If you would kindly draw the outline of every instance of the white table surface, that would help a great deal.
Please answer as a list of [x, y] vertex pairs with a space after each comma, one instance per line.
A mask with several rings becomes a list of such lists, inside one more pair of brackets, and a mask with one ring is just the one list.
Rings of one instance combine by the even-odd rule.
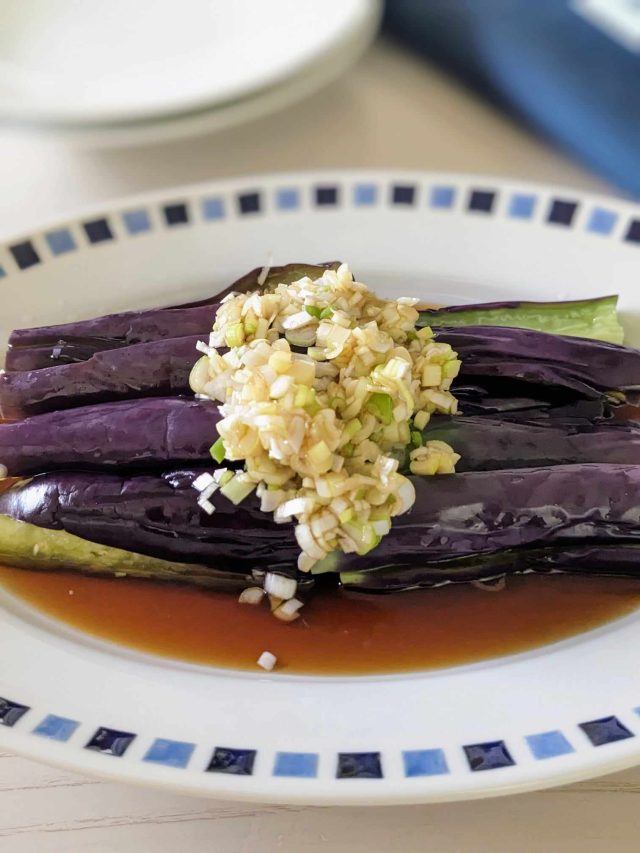
[[[109, 151], [81, 151], [0, 134], [0, 235], [9, 236], [85, 206], [128, 193], [221, 176], [273, 170], [359, 166], [459, 170], [544, 181], [605, 193], [612, 189], [435, 70], [390, 45], [377, 44], [346, 77], [305, 102], [276, 115], [214, 136], [152, 147]], [[489, 801], [370, 810], [259, 806], [195, 799], [91, 779], [0, 753], [0, 850], [7, 853], [78, 851], [132, 853], [142, 851], [221, 851], [225, 853], [332, 853], [446, 851], [450, 853], [530, 853], [591, 853], [637, 851], [640, 847], [640, 769], [555, 790]]]

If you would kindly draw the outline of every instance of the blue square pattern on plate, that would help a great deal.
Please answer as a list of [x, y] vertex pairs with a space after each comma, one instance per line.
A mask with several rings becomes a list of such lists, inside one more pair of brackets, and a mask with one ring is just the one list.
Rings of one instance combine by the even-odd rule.
[[113, 240], [113, 233], [107, 219], [103, 218], [83, 223], [83, 227], [90, 243], [95, 244], [107, 241]]
[[6, 276], [6, 272], [3, 267], [0, 266], [0, 278], [2, 278]]
[[171, 767], [182, 768], [186, 767], [190, 759], [195, 747], [194, 743], [175, 741], [166, 739], [158, 738], [152, 744], [144, 756], [143, 761]]
[[282, 777], [315, 778], [317, 775], [318, 763], [318, 753], [285, 752], [277, 752], [273, 769], [273, 775]]
[[432, 208], [444, 209], [448, 209], [452, 207], [455, 199], [455, 190], [453, 187], [443, 186], [434, 186], [431, 190], [429, 197], [429, 203]]
[[122, 217], [126, 230], [130, 235], [134, 235], [147, 232], [151, 230], [151, 221], [148, 211], [144, 209], [137, 209], [124, 212]]
[[379, 752], [361, 752], [359, 753], [339, 753], [336, 775], [337, 778], [382, 778], [383, 776]]
[[134, 733], [111, 729], [104, 727], [100, 727], [85, 746], [88, 749], [119, 757], [124, 754], [136, 736]]
[[225, 215], [225, 207], [224, 200], [219, 197], [210, 197], [208, 198], [204, 198], [201, 202], [202, 215], [205, 220], [212, 221], [223, 219]]
[[24, 241], [24, 242], [10, 246], [10, 250], [19, 269], [24, 270], [40, 263], [40, 258], [31, 241]]
[[369, 183], [365, 184], [356, 184], [353, 189], [353, 203], [357, 206], [372, 206], [376, 204], [378, 195], [378, 187], [374, 184]]
[[435, 749], [413, 750], [402, 752], [405, 777], [414, 777], [431, 776], [448, 774], [450, 772], [443, 749]]
[[615, 212], [601, 208], [595, 207], [591, 213], [586, 228], [589, 232], [605, 235], [610, 234], [617, 222], [618, 216]]
[[256, 750], [244, 749], [239, 749], [223, 747], [216, 747], [211, 760], [207, 768], [207, 772], [219, 772], [238, 775], [252, 775], [256, 754]]
[[0, 724], [11, 728], [29, 709], [29, 707], [19, 703], [0, 697]]
[[616, 716], [610, 716], [578, 724], [594, 746], [599, 746], [630, 738], [635, 735], [624, 725], [620, 722]]
[[515, 762], [506, 746], [505, 741], [499, 741], [489, 742], [467, 745], [463, 746], [471, 771], [477, 771], [489, 770], [516, 765]]
[[537, 198], [533, 195], [515, 193], [511, 196], [508, 208], [508, 216], [512, 218], [523, 219], [530, 219], [533, 215]]
[[559, 199], [553, 199], [550, 206], [547, 217], [547, 222], [568, 227], [572, 224], [578, 206], [576, 202]]
[[534, 757], [539, 760], [555, 757], [571, 753], [575, 751], [573, 747], [562, 733], [556, 730], [534, 734], [525, 736], [530, 750]]
[[282, 188], [277, 191], [276, 196], [276, 205], [279, 210], [293, 210], [299, 208], [300, 204], [300, 196], [298, 190], [294, 188]]
[[261, 198], [259, 192], [252, 192], [248, 193], [240, 194], [237, 197], [238, 209], [241, 215], [245, 215], [260, 212], [261, 208]]
[[315, 202], [317, 206], [337, 206], [339, 199], [339, 195], [338, 188], [334, 186], [320, 186], [315, 188]]
[[76, 250], [77, 246], [72, 234], [68, 229], [59, 229], [45, 233], [45, 237], [52, 254], [56, 256], [72, 251]]
[[166, 224], [170, 227], [186, 224], [189, 222], [189, 216], [187, 206], [185, 203], [175, 203], [173, 204], [165, 205], [163, 208], [163, 213]]
[[394, 185], [392, 188], [391, 200], [394, 205], [403, 205], [410, 206], [414, 204], [415, 200], [415, 186], [409, 185]]
[[630, 222], [624, 238], [626, 242], [640, 243], [640, 220], [635, 219]]
[[468, 201], [468, 210], [474, 212], [491, 213], [494, 203], [496, 194], [494, 192], [482, 190], [471, 190]]
[[78, 721], [71, 719], [49, 714], [32, 730], [34, 734], [63, 742], [67, 741], [73, 734], [79, 725]]

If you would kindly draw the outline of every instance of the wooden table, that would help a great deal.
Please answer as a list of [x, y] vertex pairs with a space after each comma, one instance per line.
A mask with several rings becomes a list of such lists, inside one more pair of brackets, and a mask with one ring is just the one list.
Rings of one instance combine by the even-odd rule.
[[[0, 233], [7, 236], [94, 203], [131, 192], [227, 175], [274, 170], [359, 166], [460, 170], [552, 182], [605, 193], [613, 190], [430, 67], [389, 45], [380, 42], [344, 79], [300, 105], [279, 114], [214, 136], [148, 148], [88, 152], [0, 136]], [[640, 769], [556, 790], [491, 801], [371, 810], [257, 806], [206, 801], [89, 779], [0, 753], [0, 850], [12, 853], [83, 851], [98, 853], [145, 851], [223, 851], [227, 853], [332, 853], [446, 851], [450, 853], [529, 853], [591, 853], [635, 851], [640, 847], [639, 831]]]

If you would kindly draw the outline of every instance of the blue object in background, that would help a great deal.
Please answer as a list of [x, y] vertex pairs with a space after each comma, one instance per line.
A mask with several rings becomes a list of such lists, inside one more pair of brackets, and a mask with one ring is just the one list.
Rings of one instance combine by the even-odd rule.
[[640, 54], [640, 2], [634, 0], [460, 0], [386, 0], [385, 28], [426, 57], [447, 67], [500, 105], [506, 106], [631, 194], [640, 197]]

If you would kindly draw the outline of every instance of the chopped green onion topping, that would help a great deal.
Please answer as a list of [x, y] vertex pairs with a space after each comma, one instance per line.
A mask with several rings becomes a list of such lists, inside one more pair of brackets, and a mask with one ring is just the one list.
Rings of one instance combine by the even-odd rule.
[[366, 408], [386, 425], [390, 424], [393, 419], [393, 400], [389, 394], [376, 392], [371, 394], [368, 399]]
[[220, 436], [215, 443], [211, 446], [210, 450], [210, 454], [216, 462], [220, 463], [224, 460], [225, 456], [225, 446], [223, 441]]

